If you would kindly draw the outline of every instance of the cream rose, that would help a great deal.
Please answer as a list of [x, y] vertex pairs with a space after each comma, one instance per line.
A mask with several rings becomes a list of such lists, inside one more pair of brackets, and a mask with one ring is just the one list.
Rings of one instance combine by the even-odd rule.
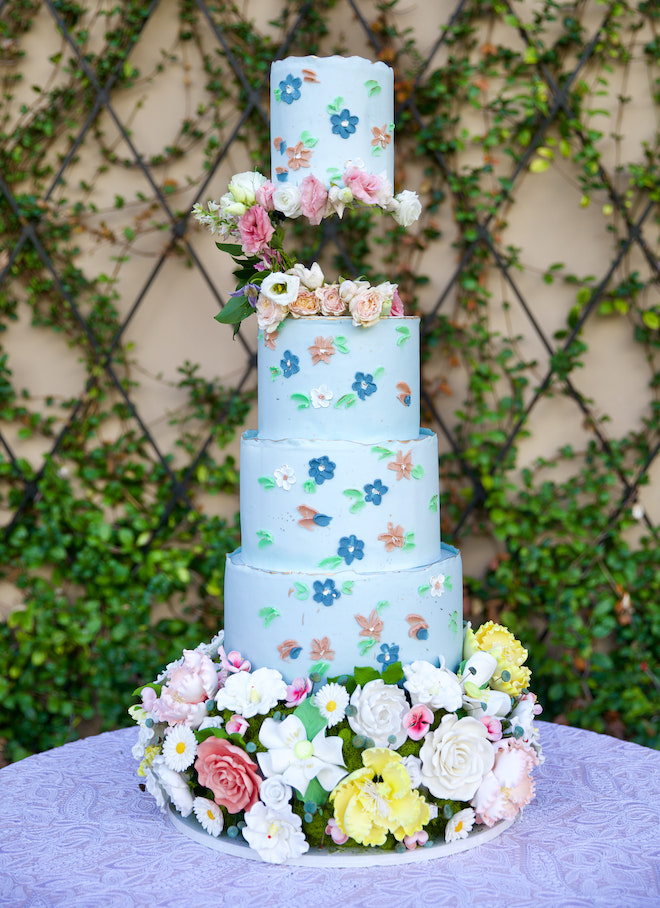
[[320, 307], [321, 313], [325, 316], [341, 316], [345, 314], [346, 310], [346, 302], [341, 298], [338, 284], [324, 285], [315, 291]]
[[[379, 287], [373, 287], [360, 291], [353, 296], [349, 304], [349, 310], [355, 326], [361, 325], [366, 327], [371, 326], [377, 323], [383, 314], [383, 310], [387, 299], [385, 292]], [[390, 299], [390, 309], [391, 307], [391, 297]]]
[[423, 783], [435, 797], [466, 801], [471, 799], [493, 766], [495, 757], [493, 747], [487, 737], [487, 730], [481, 722], [470, 717], [458, 719], [455, 714], [446, 714], [437, 729], [427, 735], [420, 750]]
[[350, 698], [350, 705], [356, 709], [355, 715], [348, 715], [349, 724], [355, 733], [372, 740], [375, 747], [398, 747], [406, 740], [407, 732], [403, 725], [403, 720], [410, 708], [403, 691], [394, 685], [388, 685], [381, 679], [374, 679], [362, 687], [358, 686]]
[[260, 294], [257, 301], [256, 307], [258, 327], [266, 333], [271, 333], [275, 331], [279, 325], [286, 317], [288, 312], [288, 308], [280, 305]]
[[403, 227], [409, 227], [419, 218], [422, 209], [417, 193], [410, 190], [404, 190], [396, 195], [394, 201], [398, 203], [396, 208], [393, 211], [394, 220]]
[[423, 704], [435, 710], [442, 709], [452, 712], [462, 705], [462, 692], [460, 684], [456, 675], [443, 667], [437, 667], [426, 661], [416, 661], [403, 667], [406, 680], [403, 687], [410, 693], [412, 705]]
[[289, 314], [295, 318], [306, 316], [315, 315], [319, 313], [319, 303], [315, 293], [302, 287], [298, 292], [296, 299], [289, 304]]

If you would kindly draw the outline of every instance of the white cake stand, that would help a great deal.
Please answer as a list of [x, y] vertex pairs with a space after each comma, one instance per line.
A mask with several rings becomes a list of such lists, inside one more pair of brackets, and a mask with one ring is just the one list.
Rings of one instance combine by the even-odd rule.
[[[439, 842], [429, 846], [419, 846], [413, 850], [399, 851], [384, 851], [375, 847], [368, 850], [363, 848], [312, 849], [298, 859], [285, 862], [289, 866], [341, 868], [366, 867], [384, 865], [413, 863], [437, 859], [469, 850], [491, 841], [508, 829], [516, 819], [501, 820], [492, 827], [482, 827], [470, 833], [467, 838], [448, 843]], [[242, 838], [215, 837], [205, 832], [193, 814], [184, 818], [170, 806], [169, 817], [174, 828], [198, 843], [227, 855], [253, 861], [263, 861], [258, 853], [252, 850]]]

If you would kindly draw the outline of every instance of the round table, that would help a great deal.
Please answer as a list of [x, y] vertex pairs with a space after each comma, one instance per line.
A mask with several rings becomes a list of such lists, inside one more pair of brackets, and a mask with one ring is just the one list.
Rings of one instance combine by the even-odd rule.
[[467, 852], [417, 864], [361, 869], [274, 866], [222, 855], [179, 835], [149, 795], [141, 791], [131, 750], [138, 730], [125, 729], [78, 741], [0, 769], [0, 906], [100, 908], [220, 908], [321, 906], [385, 908], [473, 906], [536, 908], [541, 906], [631, 908], [660, 906], [660, 752], [575, 728], [539, 723], [546, 760], [535, 772], [537, 796], [511, 828], [493, 842]]

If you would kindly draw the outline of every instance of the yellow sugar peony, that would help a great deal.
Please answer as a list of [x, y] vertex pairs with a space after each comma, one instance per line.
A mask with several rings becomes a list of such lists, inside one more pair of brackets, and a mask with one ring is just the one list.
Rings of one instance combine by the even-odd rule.
[[498, 665], [489, 683], [492, 689], [501, 691], [515, 697], [519, 696], [529, 684], [531, 676], [530, 670], [523, 665], [528, 656], [527, 652], [507, 628], [489, 621], [478, 629], [472, 636], [469, 645], [490, 653], [497, 659]]
[[369, 748], [362, 753], [364, 768], [356, 771], [345, 777], [332, 791], [330, 798], [334, 803], [334, 818], [341, 831], [360, 844], [371, 846], [383, 845], [390, 831], [398, 841], [421, 830], [430, 817], [428, 804], [417, 790], [412, 790], [410, 778], [399, 754], [386, 748]]

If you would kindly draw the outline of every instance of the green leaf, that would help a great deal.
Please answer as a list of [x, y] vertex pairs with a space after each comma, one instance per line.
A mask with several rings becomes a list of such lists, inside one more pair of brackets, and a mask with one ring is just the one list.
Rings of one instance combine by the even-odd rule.
[[277, 102], [281, 102], [281, 91], [278, 86], [274, 91], [274, 95]]
[[544, 172], [548, 169], [550, 165], [549, 161], [542, 158], [536, 158], [530, 163], [529, 167], [529, 171], [535, 174], [539, 174]]
[[355, 489], [348, 489], [343, 491], [344, 495], [349, 497], [354, 498], [361, 500], [363, 499], [363, 492], [359, 490]]
[[303, 485], [303, 491], [307, 494], [312, 494], [316, 493], [317, 489], [316, 483], [311, 480], [307, 480]]
[[298, 600], [302, 601], [306, 600], [309, 596], [309, 589], [308, 585], [299, 582], [295, 582], [294, 585], [295, 595]]
[[[381, 677], [380, 673], [373, 667], [369, 666], [361, 666], [355, 668], [354, 677], [357, 684], [363, 687], [372, 680], [376, 680]], [[370, 638], [361, 642], [360, 647], [363, 654], [375, 645], [376, 641]]]
[[371, 447], [371, 452], [378, 455], [380, 461], [381, 460], [394, 456], [394, 451], [383, 447], [377, 446]]
[[308, 740], [312, 739], [327, 725], [327, 721], [321, 714], [317, 706], [315, 706], [312, 698], [308, 697], [294, 709], [293, 713], [302, 723], [307, 734]]
[[400, 346], [410, 339], [411, 335], [410, 329], [406, 326], [399, 326], [396, 330], [399, 335], [396, 341], [397, 346]]
[[346, 581], [342, 584], [341, 591], [344, 595], [351, 595], [353, 592], [354, 581]]
[[328, 113], [333, 114], [339, 114], [344, 106], [344, 101], [342, 97], [337, 97], [334, 101], [327, 105], [327, 109]]
[[367, 80], [364, 84], [367, 90], [368, 96], [371, 97], [380, 93], [382, 89], [380, 85], [377, 81], [373, 80]]
[[434, 494], [429, 502], [428, 508], [430, 512], [434, 513], [438, 512], [439, 508], [439, 494]]
[[221, 312], [215, 315], [215, 320], [223, 324], [240, 324], [241, 321], [251, 315], [254, 311], [245, 297], [233, 297], [226, 303]]
[[301, 134], [301, 140], [304, 145], [311, 148], [315, 147], [318, 143], [319, 139], [314, 137], [305, 129]]
[[264, 621], [264, 626], [267, 628], [273, 620], [281, 616], [281, 612], [277, 608], [273, 607], [265, 607], [260, 610], [258, 614]]
[[343, 407], [347, 409], [355, 405], [357, 398], [354, 393], [347, 393], [338, 399], [335, 404], [335, 408], [339, 408]]
[[417, 591], [419, 596], [424, 596], [430, 589], [431, 588], [429, 584], [425, 584], [419, 586]]
[[311, 401], [309, 397], [301, 393], [295, 393], [291, 395], [291, 400], [298, 404], [297, 409], [302, 410], [309, 408], [311, 405]]
[[221, 251], [227, 253], [234, 258], [239, 258], [243, 254], [241, 246], [236, 244], [224, 243], [220, 242], [216, 242], [216, 248]]
[[402, 663], [398, 661], [387, 666], [383, 671], [381, 675], [382, 680], [387, 684], [395, 685], [405, 677]]
[[376, 607], [376, 611], [377, 611], [379, 615], [386, 609], [390, 607], [390, 603], [389, 602], [385, 600], [380, 600]]
[[355, 514], [359, 513], [362, 509], [366, 507], [366, 501], [355, 501], [349, 510], [350, 514]]
[[259, 540], [258, 544], [258, 548], [262, 549], [274, 543], [274, 538], [272, 534], [268, 531], [258, 530], [256, 534]]
[[280, 369], [277, 367], [271, 366], [270, 369], [271, 379], [274, 381], [282, 374]]
[[339, 353], [348, 354], [349, 350], [347, 344], [346, 338], [342, 336], [338, 336], [334, 338], [335, 346]]
[[384, 367], [379, 367], [374, 371], [373, 376], [374, 381], [379, 381], [385, 373], [385, 371]]
[[415, 479], [419, 479], [421, 478], [426, 474], [422, 466], [418, 464], [413, 467], [411, 471], [411, 476]]
[[258, 482], [260, 486], [267, 490], [273, 489], [276, 485], [276, 481], [271, 477], [267, 476], [263, 476], [258, 478]]
[[321, 568], [337, 569], [343, 562], [343, 559], [338, 556], [334, 556], [323, 559], [318, 565]]
[[330, 667], [330, 663], [324, 660], [321, 660], [317, 662], [312, 664], [309, 669], [309, 675], [316, 674], [323, 676], [327, 673]]

